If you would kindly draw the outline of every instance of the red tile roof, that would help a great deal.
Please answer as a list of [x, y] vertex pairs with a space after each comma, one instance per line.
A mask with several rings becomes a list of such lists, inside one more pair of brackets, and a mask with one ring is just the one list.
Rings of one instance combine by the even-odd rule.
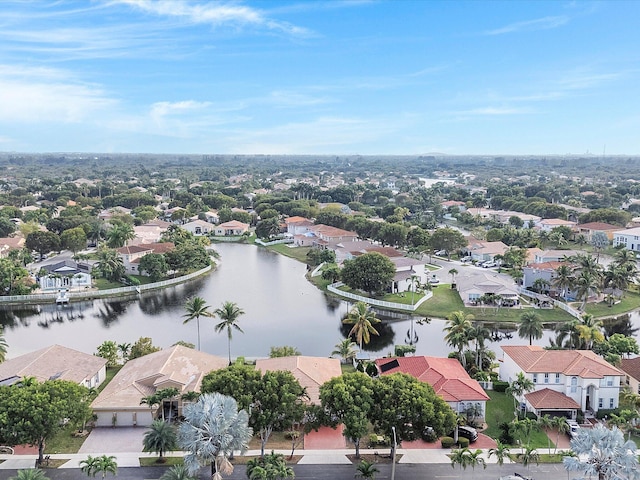
[[471, 401], [485, 401], [490, 399], [478, 382], [469, 376], [457, 359], [421, 356], [401, 357], [376, 359], [376, 363], [379, 368], [390, 362], [397, 362], [398, 366], [385, 371], [383, 375], [401, 372], [408, 374], [432, 386], [437, 394], [446, 401], [450, 402]]
[[631, 377], [637, 380], [640, 380], [640, 356], [635, 358], [629, 358], [631, 359], [624, 358], [622, 359], [620, 369], [627, 373]]
[[601, 222], [588, 222], [590, 223], [580, 224], [576, 226], [580, 229], [586, 229], [594, 231], [603, 231], [618, 230], [621, 228], [618, 226], [609, 224]]
[[533, 407], [533, 408], [538, 410], [543, 409], [552, 409], [556, 410], [565, 409], [580, 409], [580, 407], [574, 400], [559, 392], [546, 388], [523, 395], [526, 399]]
[[562, 373], [569, 376], [577, 376], [583, 378], [602, 378], [606, 376], [622, 376], [623, 372], [609, 364], [601, 357], [589, 350], [546, 350], [539, 346], [502, 346], [503, 351], [526, 373]]

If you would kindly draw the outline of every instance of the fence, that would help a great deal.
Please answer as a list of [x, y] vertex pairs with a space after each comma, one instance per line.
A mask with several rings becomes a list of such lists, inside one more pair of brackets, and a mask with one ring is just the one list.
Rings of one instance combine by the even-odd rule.
[[403, 304], [378, 300], [358, 295], [340, 290], [339, 287], [344, 285], [341, 281], [328, 286], [327, 289], [331, 292], [342, 297], [348, 298], [355, 301], [360, 301], [383, 308], [395, 310], [414, 311], [425, 301], [432, 297], [433, 293], [431, 291], [425, 292], [425, 295], [413, 305]]
[[[91, 290], [76, 292], [68, 292], [67, 295], [70, 300], [85, 300], [97, 298], [121, 296], [129, 294], [137, 294], [143, 292], [162, 288], [183, 283], [191, 279], [198, 277], [211, 270], [212, 266], [210, 265], [202, 269], [187, 275], [152, 283], [136, 286], [129, 286], [105, 290]], [[0, 296], [0, 303], [10, 304], [13, 303], [25, 304], [30, 303], [54, 303], [58, 297], [58, 293], [53, 293], [49, 294], [22, 295], [14, 296]]]
[[518, 287], [518, 292], [522, 295], [539, 300], [543, 300], [552, 304], [556, 307], [561, 309], [565, 311], [574, 317], [579, 319], [582, 318], [582, 312], [575, 309], [565, 303], [559, 301], [545, 295], [536, 293], [528, 290], [523, 287]]
[[254, 242], [262, 246], [269, 246], [279, 244], [290, 244], [294, 242], [294, 239], [290, 238], [280, 239], [267, 242], [265, 242], [262, 240], [258, 238], [256, 238]]

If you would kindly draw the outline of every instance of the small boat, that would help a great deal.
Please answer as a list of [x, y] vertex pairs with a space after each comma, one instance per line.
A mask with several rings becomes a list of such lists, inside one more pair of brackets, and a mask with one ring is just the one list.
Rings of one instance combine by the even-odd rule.
[[56, 299], [56, 304], [60, 305], [69, 304], [70, 300], [67, 290], [60, 290]]

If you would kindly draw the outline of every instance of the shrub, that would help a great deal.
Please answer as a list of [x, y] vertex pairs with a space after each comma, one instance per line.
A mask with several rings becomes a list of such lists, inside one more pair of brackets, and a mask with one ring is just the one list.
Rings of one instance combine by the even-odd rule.
[[395, 356], [398, 357], [403, 357], [407, 355], [405, 354], [411, 353], [415, 353], [416, 351], [416, 346], [414, 345], [395, 345], [394, 350], [395, 348]]
[[509, 385], [509, 383], [507, 382], [500, 381], [497, 381], [493, 382], [493, 387], [494, 391], [499, 392], [505, 392]]
[[452, 448], [455, 444], [454, 439], [451, 437], [441, 437], [441, 444], [442, 448]]
[[607, 417], [611, 416], [611, 414], [619, 415], [620, 413], [620, 409], [618, 408], [614, 408], [616, 409], [599, 409], [596, 413], [596, 415], [595, 415], [597, 419], [601, 420], [605, 418], [605, 416]]
[[506, 422], [499, 423], [500, 434], [499, 438], [500, 442], [506, 445], [510, 445], [514, 444], [514, 438], [511, 432], [510, 423]]
[[469, 439], [463, 437], [459, 437], [458, 440], [458, 444], [459, 448], [466, 448], [468, 447], [470, 442]]

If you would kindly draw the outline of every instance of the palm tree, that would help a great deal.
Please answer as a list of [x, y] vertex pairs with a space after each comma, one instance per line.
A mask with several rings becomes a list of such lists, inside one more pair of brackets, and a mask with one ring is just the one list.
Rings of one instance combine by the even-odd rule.
[[496, 442], [496, 447], [489, 449], [488, 455], [489, 457], [494, 456], [496, 457], [497, 464], [501, 466], [504, 464], [505, 460], [509, 459], [509, 447], [498, 440]]
[[231, 357], [230, 348], [232, 337], [232, 332], [234, 329], [242, 333], [244, 333], [237, 323], [238, 317], [246, 313], [235, 303], [227, 301], [223, 303], [222, 307], [215, 310], [214, 314], [218, 316], [222, 321], [215, 326], [215, 331], [219, 333], [226, 329], [228, 339], [228, 343], [229, 365], [231, 365]]
[[451, 275], [452, 279], [452, 284], [455, 284], [455, 276], [459, 273], [457, 269], [453, 268], [452, 268], [447, 272]]
[[375, 479], [376, 474], [380, 471], [375, 467], [375, 464], [366, 460], [362, 460], [356, 468], [357, 473], [355, 475], [356, 478]]
[[599, 291], [600, 283], [600, 275], [584, 270], [582, 270], [576, 280], [576, 298], [582, 300], [581, 310], [584, 310], [584, 308], [590, 295]]
[[515, 380], [506, 388], [506, 393], [513, 395], [514, 401], [514, 413], [517, 419], [517, 402], [521, 396], [528, 392], [535, 390], [535, 385], [532, 380], [526, 378], [523, 372], [519, 372], [517, 375]]
[[243, 410], [238, 411], [237, 402], [231, 397], [216, 393], [201, 395], [197, 402], [186, 406], [184, 410], [184, 421], [180, 424], [178, 432], [178, 446], [187, 453], [184, 457], [184, 463], [190, 476], [197, 474], [201, 466], [200, 462], [210, 463], [212, 478], [217, 472], [217, 462], [224, 460], [232, 451], [239, 450], [243, 453], [247, 450], [249, 441], [253, 435], [253, 431], [248, 425], [248, 413]]
[[118, 223], [111, 228], [107, 233], [107, 246], [114, 248], [119, 248], [124, 246], [128, 240], [135, 238], [135, 233], [133, 228], [130, 224], [124, 223]]
[[18, 470], [15, 476], [9, 478], [9, 480], [48, 480], [48, 477], [46, 476], [44, 471], [38, 468], [33, 469], [29, 468], [24, 470]]
[[476, 366], [478, 371], [484, 371], [482, 354], [486, 351], [485, 345], [485, 341], [491, 338], [491, 331], [487, 328], [483, 322], [476, 322], [470, 332], [470, 339], [474, 340], [476, 345], [475, 352], [475, 358]]
[[357, 344], [350, 339], [351, 338], [347, 338], [342, 340], [342, 341], [335, 345], [335, 349], [331, 353], [332, 358], [335, 355], [341, 357], [343, 363], [347, 363], [355, 358], [356, 354], [356, 350]]
[[200, 350], [200, 330], [199, 317], [213, 317], [214, 315], [209, 311], [209, 307], [203, 298], [197, 296], [188, 299], [185, 304], [186, 314], [182, 316], [185, 317], [183, 324], [187, 323], [196, 318], [197, 328], [197, 349]]
[[579, 334], [579, 338], [584, 342], [585, 349], [592, 349], [594, 342], [600, 342], [604, 341], [604, 335], [602, 331], [603, 325], [602, 321], [596, 319], [590, 314], [584, 314], [579, 322], [575, 327]]
[[539, 339], [543, 337], [543, 331], [542, 322], [539, 316], [533, 311], [530, 310], [523, 313], [520, 317], [520, 324], [518, 330], [518, 334], [520, 338], [527, 338], [528, 336], [530, 346], [532, 344], [532, 339]]
[[125, 274], [126, 270], [122, 259], [115, 250], [107, 248], [102, 248], [98, 250], [97, 255], [98, 259], [97, 268], [103, 277], [113, 281], [117, 281]]
[[128, 360], [128, 356], [131, 349], [131, 343], [121, 343], [117, 345], [118, 349], [119, 350], [124, 364]]
[[189, 475], [187, 468], [182, 464], [178, 464], [180, 465], [175, 465], [165, 472], [160, 478], [160, 480], [196, 480], [196, 477]]
[[353, 325], [348, 334], [349, 339], [354, 335], [359, 345], [360, 350], [362, 350], [363, 344], [369, 344], [371, 334], [380, 335], [373, 325], [381, 322], [365, 302], [357, 302], [343, 321], [343, 324], [349, 325]]
[[469, 450], [467, 453], [468, 459], [468, 463], [472, 468], [474, 477], [475, 473], [475, 467], [478, 465], [482, 465], [485, 470], [486, 468], [486, 463], [485, 459], [481, 456], [483, 452], [479, 448], [473, 451]]
[[157, 396], [159, 403], [161, 407], [162, 419], [164, 422], [165, 418], [164, 412], [165, 410], [164, 406], [165, 400], [169, 400], [169, 418], [171, 418], [171, 415], [173, 404], [172, 400], [179, 395], [179, 390], [173, 387], [171, 388], [167, 388], [156, 391], [155, 395]]
[[112, 473], [114, 476], [117, 475], [117, 466], [116, 457], [104, 455], [97, 457], [92, 457], [90, 454], [87, 459], [80, 461], [81, 471], [90, 477], [95, 477], [97, 473], [101, 473], [102, 479], [105, 479], [107, 473]]
[[553, 280], [552, 281], [552, 285], [561, 292], [560, 297], [564, 298], [568, 290], [572, 288], [576, 280], [572, 270], [569, 265], [560, 265], [555, 271]]
[[4, 337], [4, 332], [2, 327], [0, 327], [0, 363], [4, 362], [6, 356], [8, 345]]
[[154, 406], [157, 407], [161, 404], [162, 401], [157, 394], [157, 393], [143, 397], [140, 401], [140, 405], [147, 404], [150, 409], [152, 413], [152, 418], [153, 416], [153, 412]]
[[545, 431], [548, 441], [548, 453], [550, 453], [550, 444], [551, 442], [547, 430], [553, 427], [553, 419], [548, 415], [543, 415], [538, 417], [537, 421], [538, 425], [539, 428]]
[[555, 445], [554, 454], [557, 453], [557, 448], [559, 441], [560, 435], [568, 432], [570, 428], [568, 423], [566, 421], [565, 417], [557, 416], [558, 417], [553, 417], [552, 422], [552, 427], [557, 430], [557, 436]]
[[522, 461], [523, 466], [526, 466], [528, 470], [530, 465], [534, 461], [538, 466], [539, 462], [539, 455], [534, 447], [527, 446], [523, 452], [517, 454], [518, 459]]
[[447, 333], [444, 338], [450, 346], [458, 350], [458, 357], [464, 367], [466, 366], [466, 362], [463, 351], [468, 344], [470, 339], [470, 334], [473, 327], [471, 322], [474, 318], [472, 314], [467, 314], [462, 311], [455, 311], [448, 316], [447, 325], [444, 329]]
[[169, 424], [161, 420], [155, 420], [151, 425], [149, 429], [145, 434], [143, 440], [143, 451], [158, 453], [159, 457], [158, 462], [164, 462], [164, 453], [167, 451], [172, 451], [177, 449], [177, 438], [175, 429]]
[[466, 469], [469, 464], [469, 458], [467, 454], [470, 449], [466, 448], [452, 450], [450, 455], [449, 455], [451, 463], [452, 468], [455, 468], [456, 465], [459, 465], [461, 469], [467, 470]]

